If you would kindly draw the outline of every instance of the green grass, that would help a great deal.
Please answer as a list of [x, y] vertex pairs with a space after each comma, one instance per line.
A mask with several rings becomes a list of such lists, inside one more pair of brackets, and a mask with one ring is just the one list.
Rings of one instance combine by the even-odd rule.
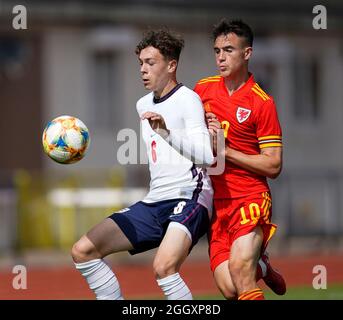
[[[317, 290], [311, 287], [307, 287], [303, 286], [299, 287], [293, 287], [289, 288], [284, 296], [279, 296], [275, 294], [269, 290], [264, 290], [266, 300], [343, 300], [343, 284], [329, 284], [326, 289], [319, 289]], [[200, 296], [195, 296], [195, 299], [214, 300], [223, 300], [223, 297], [220, 295], [202, 295]]]

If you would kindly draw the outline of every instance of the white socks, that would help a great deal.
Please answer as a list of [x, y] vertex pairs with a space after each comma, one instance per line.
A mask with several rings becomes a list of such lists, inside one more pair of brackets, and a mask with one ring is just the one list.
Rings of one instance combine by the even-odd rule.
[[179, 273], [176, 273], [161, 279], [157, 279], [157, 282], [160, 287], [164, 293], [168, 301], [169, 300], [193, 300], [192, 295], [189, 289], [183, 280], [180, 276]]
[[95, 259], [90, 261], [82, 263], [75, 263], [76, 268], [78, 269], [85, 278], [90, 288], [94, 291], [97, 300], [123, 300], [119, 283], [115, 275], [109, 266], [101, 259]]
[[[123, 300], [118, 280], [110, 267], [101, 259], [96, 259], [82, 263], [75, 263], [75, 265], [87, 282], [90, 288], [94, 291], [97, 300]], [[161, 279], [157, 279], [158, 284], [166, 296], [167, 300], [193, 300], [192, 295], [188, 287], [178, 273], [176, 273]]]

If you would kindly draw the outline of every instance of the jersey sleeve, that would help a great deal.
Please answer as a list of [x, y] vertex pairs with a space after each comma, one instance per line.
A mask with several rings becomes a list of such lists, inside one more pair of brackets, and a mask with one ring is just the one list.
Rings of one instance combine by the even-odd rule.
[[143, 113], [143, 107], [142, 109], [141, 99], [137, 101], [136, 105], [136, 109], [139, 117], [141, 117], [141, 116]]
[[277, 113], [276, 106], [273, 99], [268, 99], [261, 107], [258, 114], [257, 121], [256, 132], [260, 149], [271, 147], [282, 147], [282, 132]]
[[[199, 96], [201, 100], [203, 100], [205, 91], [206, 91], [207, 86], [206, 85], [201, 83], [201, 81], [198, 81], [198, 82], [193, 89], [194, 92]], [[210, 112], [210, 110], [206, 110], [206, 106], [203, 106], [203, 108], [205, 111], [206, 112]]]
[[188, 159], [197, 164], [207, 166], [212, 166], [214, 159], [211, 146], [209, 133], [205, 123], [204, 112], [201, 101], [198, 95], [192, 93], [191, 95], [187, 95], [183, 100], [183, 105], [179, 107], [182, 108], [185, 128], [184, 130], [171, 130], [169, 135], [166, 139], [169, 144], [176, 150]]
[[203, 86], [201, 86], [198, 82], [193, 89], [194, 93], [195, 91], [200, 97], [203, 91]]
[[[198, 81], [193, 90], [193, 91], [199, 95], [200, 99], [204, 102], [204, 101], [208, 95], [207, 93], [209, 88], [209, 82], [218, 82], [220, 80], [219, 79], [215, 80], [206, 80], [209, 81], [203, 80]], [[212, 112], [210, 105], [208, 103], [204, 103], [203, 106], [203, 108], [207, 114], [207, 112]]]

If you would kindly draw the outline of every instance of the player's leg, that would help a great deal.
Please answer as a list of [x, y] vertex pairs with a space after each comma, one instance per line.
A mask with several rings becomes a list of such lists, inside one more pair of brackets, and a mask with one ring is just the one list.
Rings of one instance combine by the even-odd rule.
[[267, 223], [261, 225], [262, 229], [264, 233], [264, 242], [262, 246], [261, 256], [258, 263], [256, 275], [258, 281], [261, 277], [268, 287], [275, 293], [279, 295], [284, 295], [286, 291], [286, 282], [281, 273], [274, 269], [270, 263], [268, 255], [265, 251], [269, 240], [276, 230], [276, 226], [270, 223], [272, 215], [272, 198], [269, 192], [262, 192], [262, 202], [260, 202], [260, 212], [263, 217], [263, 221]]
[[[264, 281], [276, 294], [281, 295], [285, 294], [286, 290], [286, 285], [285, 281], [282, 276], [277, 270], [273, 269], [269, 261], [268, 256], [265, 252], [258, 261], [256, 272], [256, 283], [261, 279], [265, 280]], [[216, 267], [213, 273], [214, 279], [217, 286], [220, 291], [225, 298], [229, 300], [235, 300], [238, 298], [236, 289], [233, 283], [230, 273], [227, 259]]]
[[[261, 279], [265, 280], [264, 281], [276, 294], [281, 295], [285, 294], [286, 290], [286, 285], [285, 281], [282, 276], [277, 270], [273, 268], [269, 262], [268, 257], [266, 253], [264, 253], [259, 260], [256, 271], [256, 283]], [[220, 291], [225, 298], [229, 300], [235, 300], [238, 298], [236, 289], [232, 281], [229, 269], [228, 260], [225, 260], [216, 267], [213, 273], [214, 279], [217, 286]]]
[[229, 265], [229, 269], [232, 280], [237, 292], [239, 299], [259, 300], [264, 299], [262, 290], [257, 286], [256, 279], [256, 270], [258, 261], [260, 254], [263, 241], [263, 233], [261, 227], [257, 226], [252, 232], [241, 236], [234, 240], [231, 247]]
[[[130, 207], [113, 214], [109, 217], [93, 228], [74, 245], [72, 251], [72, 255], [78, 269], [86, 279], [91, 289], [95, 292], [97, 299], [122, 299], [118, 282], [113, 272], [102, 259], [104, 257], [112, 253], [129, 250], [132, 254], [149, 249], [158, 245], [160, 237], [160, 229], [155, 227], [155, 218], [150, 206], [142, 202], [138, 202]], [[148, 243], [150, 247], [146, 248], [145, 243]]]
[[232, 209], [232, 200], [226, 199], [216, 199], [214, 202], [214, 207], [215, 209], [211, 223], [210, 230], [208, 235], [209, 249], [210, 267], [212, 271], [216, 285], [225, 298], [229, 300], [237, 299], [237, 293], [232, 281], [228, 265], [230, 255], [229, 236], [228, 229], [230, 222], [230, 213]]
[[102, 258], [112, 253], [132, 249], [132, 245], [120, 228], [112, 219], [107, 218], [91, 229], [87, 234], [82, 236], [80, 240], [76, 242], [72, 248], [71, 254], [75, 264], [75, 266], [85, 278], [89, 286], [93, 291], [97, 299], [102, 300], [119, 300], [123, 299], [121, 292], [119, 283], [113, 271]]
[[101, 259], [110, 254], [115, 252], [124, 251], [132, 249], [132, 245], [126, 236], [116, 223], [110, 218], [107, 218], [92, 228], [75, 243], [72, 248], [72, 255], [74, 262], [79, 263], [85, 262], [89, 261], [93, 259]]
[[192, 295], [188, 287], [180, 276], [179, 271], [181, 265], [186, 258], [192, 245], [192, 241], [184, 230], [179, 228], [168, 227], [167, 231], [157, 251], [153, 264], [154, 273], [158, 283], [168, 300], [192, 300]]
[[[276, 226], [271, 221], [272, 212], [271, 207], [271, 198], [268, 192], [264, 192], [261, 194], [256, 194], [244, 199], [238, 199], [233, 201], [232, 211], [228, 212], [230, 216], [230, 223], [227, 227], [229, 238], [228, 244], [230, 248], [229, 267], [231, 277], [240, 297], [249, 299], [256, 298], [263, 298], [262, 291], [257, 287], [256, 282], [262, 277], [276, 294], [283, 294], [286, 289], [285, 282], [281, 275], [271, 268], [269, 261], [265, 259], [264, 252], [270, 239], [275, 232]], [[254, 290], [247, 295], [241, 295], [248, 292], [247, 290]]]
[[[209, 247], [211, 267], [216, 285], [225, 298], [229, 300], [234, 300], [238, 298], [236, 289], [232, 281], [229, 266], [230, 249], [228, 245], [227, 232], [220, 232], [220, 230], [214, 226], [214, 228], [218, 232], [211, 232], [209, 239]], [[286, 289], [286, 285], [282, 275], [272, 268], [267, 256], [264, 252], [258, 261], [256, 272], [256, 283], [261, 279], [277, 294], [281, 295], [285, 293]]]
[[[179, 201], [170, 201], [171, 206], [166, 212], [168, 227], [160, 245], [153, 264], [155, 274], [158, 284], [161, 288], [169, 300], [176, 299], [192, 299], [192, 295], [188, 287], [180, 276], [179, 271], [181, 265], [193, 247], [198, 241], [200, 237], [207, 233], [209, 222], [209, 218], [208, 211], [205, 207], [193, 200], [183, 200]], [[166, 214], [160, 213], [164, 216]]]
[[237, 292], [232, 280], [230, 273], [228, 263], [228, 259], [217, 266], [213, 273], [214, 279], [217, 286], [220, 291], [225, 298], [229, 300], [236, 300], [237, 298]]

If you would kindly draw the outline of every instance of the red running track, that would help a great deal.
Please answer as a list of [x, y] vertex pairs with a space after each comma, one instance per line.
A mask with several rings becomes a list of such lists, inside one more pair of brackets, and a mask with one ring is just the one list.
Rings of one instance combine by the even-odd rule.
[[[15, 290], [12, 285], [13, 280], [17, 275], [12, 273], [11, 270], [0, 272], [0, 300], [19, 299], [35, 299], [39, 300], [54, 299], [94, 299], [93, 295], [88, 288], [86, 283], [82, 276], [71, 266], [64, 267], [34, 268], [27, 267], [27, 289], [23, 289]], [[280, 270], [286, 279], [288, 286], [306, 285], [311, 286], [314, 276], [313, 267], [317, 265], [323, 265], [327, 268], [328, 283], [343, 283], [343, 255], [312, 255], [310, 256], [298, 256], [278, 257], [272, 258], [271, 262], [274, 267]], [[113, 267], [121, 284], [123, 294], [126, 299], [146, 299], [159, 297], [163, 299], [161, 292], [154, 279], [151, 266], [145, 265], [114, 265]], [[186, 261], [181, 270], [184, 279], [194, 295], [203, 294], [217, 294], [219, 293], [213, 281], [212, 275], [207, 261]]]

